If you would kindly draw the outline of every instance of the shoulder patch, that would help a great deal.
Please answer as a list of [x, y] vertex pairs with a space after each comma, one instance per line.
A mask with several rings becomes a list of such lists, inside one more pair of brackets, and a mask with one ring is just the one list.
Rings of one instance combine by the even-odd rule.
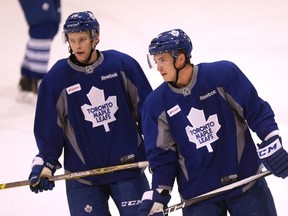
[[66, 91], [68, 95], [72, 94], [73, 93], [81, 90], [81, 85], [80, 84], [76, 84], [74, 85], [73, 85], [69, 87], [66, 88]]
[[181, 107], [180, 109], [179, 105], [175, 105], [175, 106], [168, 110], [167, 113], [169, 116], [170, 117], [174, 116], [176, 114], [181, 111]]

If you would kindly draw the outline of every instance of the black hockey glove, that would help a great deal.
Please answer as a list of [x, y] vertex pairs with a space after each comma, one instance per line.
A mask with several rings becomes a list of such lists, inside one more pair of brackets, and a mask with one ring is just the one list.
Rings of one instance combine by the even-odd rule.
[[49, 179], [48, 178], [54, 174], [56, 170], [57, 169], [61, 168], [61, 164], [58, 161], [54, 162], [56, 161], [43, 160], [42, 156], [37, 155], [33, 160], [32, 165], [32, 170], [29, 176], [30, 183], [30, 187], [31, 191], [36, 193], [54, 189], [55, 184], [54, 181], [49, 181]]
[[155, 190], [146, 191], [143, 195], [141, 203], [139, 209], [139, 216], [146, 216], [150, 215], [157, 216], [164, 216], [164, 208], [167, 207], [168, 202], [170, 201], [171, 195], [170, 195], [168, 190], [158, 189], [153, 189]]
[[282, 142], [281, 139], [282, 138], [277, 135], [272, 137], [266, 141], [264, 141], [260, 144], [258, 144], [259, 149], [258, 150], [258, 155], [262, 162], [266, 168], [268, 170], [276, 176], [283, 178], [286, 178], [288, 175], [288, 154], [282, 146]]

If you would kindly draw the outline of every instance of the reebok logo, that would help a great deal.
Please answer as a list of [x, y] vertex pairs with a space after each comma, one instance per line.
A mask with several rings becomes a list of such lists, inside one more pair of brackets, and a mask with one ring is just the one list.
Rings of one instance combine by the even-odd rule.
[[217, 93], [216, 90], [214, 90], [204, 95], [199, 97], [201, 99], [199, 100], [204, 100], [213, 95]]
[[105, 76], [101, 76], [101, 80], [103, 81], [104, 80], [110, 79], [116, 77], [118, 77], [118, 74], [116, 73], [111, 73], [113, 74], [109, 74]]

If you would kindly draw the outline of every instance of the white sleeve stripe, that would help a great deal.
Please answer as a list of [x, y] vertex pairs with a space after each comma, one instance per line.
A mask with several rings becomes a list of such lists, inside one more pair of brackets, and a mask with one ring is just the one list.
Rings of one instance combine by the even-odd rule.
[[264, 140], [266, 141], [272, 137], [276, 135], [280, 136], [279, 135], [279, 130], [274, 130], [276, 131], [273, 131], [266, 136]]

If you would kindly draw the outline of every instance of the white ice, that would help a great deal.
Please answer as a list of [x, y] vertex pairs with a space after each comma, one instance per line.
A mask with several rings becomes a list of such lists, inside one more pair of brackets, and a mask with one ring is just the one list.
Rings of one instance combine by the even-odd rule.
[[[181, 28], [190, 35], [194, 46], [192, 57], [193, 63], [197, 63], [224, 59], [233, 61], [242, 69], [258, 90], [259, 95], [269, 102], [275, 111], [277, 121], [279, 125], [284, 147], [288, 150], [288, 107], [285, 86], [288, 80], [286, 73], [288, 66], [288, 0], [243, 0], [239, 1], [223, 0], [185, 0], [179, 1], [165, 0], [147, 1], [127, 0], [90, 0], [80, 1], [62, 0], [62, 21], [59, 33], [53, 42], [50, 62], [50, 66], [58, 59], [68, 56], [67, 45], [62, 44], [61, 29], [64, 21], [69, 14], [76, 11], [89, 10], [93, 11], [101, 25], [101, 39], [98, 48], [102, 50], [107, 49], [116, 49], [128, 53], [138, 60], [145, 71], [154, 88], [161, 83], [162, 79], [158, 73], [149, 69], [146, 60], [147, 48], [151, 39], [160, 32], [174, 28]], [[15, 181], [26, 180], [29, 174], [31, 162], [37, 151], [33, 135], [34, 105], [16, 103], [20, 63], [24, 54], [24, 49], [27, 38], [27, 25], [17, 0], [10, 0], [2, 4], [0, 11], [1, 27], [2, 31], [0, 35], [1, 47], [0, 57], [2, 66], [0, 73], [0, 171], [0, 184]], [[11, 188], [0, 191], [0, 216], [60, 215], [65, 216], [69, 215], [65, 192], [65, 185], [63, 181], [57, 181], [54, 190], [35, 195], [26, 187]], [[287, 216], [287, 208], [288, 181], [270, 175], [267, 180], [273, 193], [279, 216]], [[178, 203], [177, 186], [175, 187], [170, 205]], [[113, 216], [119, 215], [115, 207], [111, 201], [111, 208]], [[181, 210], [170, 215], [181, 215]], [[64, 171], [60, 169], [59, 174]]]

